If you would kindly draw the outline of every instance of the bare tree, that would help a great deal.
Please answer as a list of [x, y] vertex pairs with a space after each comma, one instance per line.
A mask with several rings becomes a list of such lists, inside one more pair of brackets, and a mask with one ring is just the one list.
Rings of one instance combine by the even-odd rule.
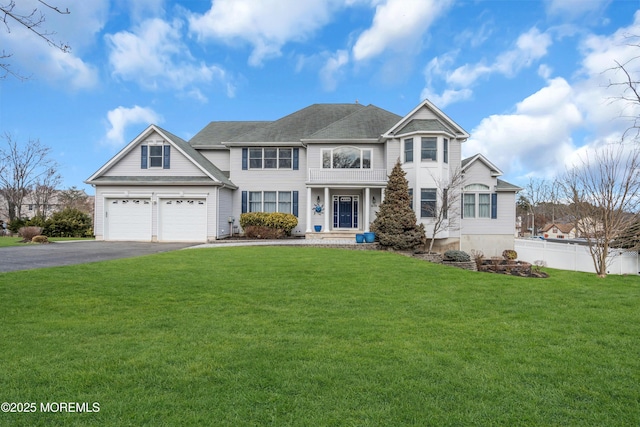
[[41, 144], [39, 140], [29, 140], [26, 145], [20, 146], [12, 137], [7, 132], [4, 137], [7, 143], [5, 147], [0, 148], [0, 170], [4, 171], [0, 176], [0, 194], [4, 197], [8, 212], [9, 221], [22, 217], [22, 205], [26, 196], [38, 183], [42, 184], [46, 179], [48, 183], [58, 182], [59, 178], [57, 171], [58, 165], [50, 157], [51, 148]]
[[58, 199], [59, 207], [62, 209], [70, 208], [75, 209], [88, 213], [92, 212], [92, 205], [88, 195], [82, 190], [74, 186], [73, 186], [65, 190], [60, 191], [58, 195]]
[[581, 158], [581, 164], [570, 169], [563, 180], [565, 196], [570, 201], [578, 234], [586, 240], [594, 265], [595, 270], [599, 277], [605, 277], [612, 258], [611, 248], [615, 241], [625, 235], [636, 224], [640, 206], [640, 148], [636, 145], [610, 144]]
[[50, 208], [53, 197], [62, 181], [61, 177], [56, 168], [52, 166], [42, 174], [42, 175], [35, 183], [32, 190], [32, 200], [35, 208], [36, 214], [43, 219], [47, 219], [47, 214]]
[[458, 167], [448, 179], [439, 179], [431, 175], [435, 183], [435, 202], [423, 202], [421, 206], [421, 210], [426, 213], [432, 220], [428, 252], [432, 251], [437, 234], [443, 231], [458, 229], [461, 225], [455, 220], [460, 217], [460, 204], [461, 192], [464, 181], [464, 175]]
[[[0, 4], [0, 20], [4, 25], [7, 32], [10, 33], [12, 24], [16, 24], [25, 28], [42, 39], [51, 46], [65, 53], [69, 52], [72, 48], [66, 43], [56, 41], [52, 38], [56, 33], [42, 28], [46, 20], [42, 9], [50, 10], [62, 15], [71, 14], [68, 9], [63, 10], [55, 6], [49, 4], [42, 0], [37, 0], [43, 7], [24, 10], [19, 9], [14, 0], [10, 0], [5, 4]], [[25, 78], [11, 69], [10, 64], [6, 62], [13, 54], [3, 51], [0, 54], [0, 68], [4, 69], [4, 74], [0, 76], [0, 79], [5, 78], [8, 74], [20, 79]]]

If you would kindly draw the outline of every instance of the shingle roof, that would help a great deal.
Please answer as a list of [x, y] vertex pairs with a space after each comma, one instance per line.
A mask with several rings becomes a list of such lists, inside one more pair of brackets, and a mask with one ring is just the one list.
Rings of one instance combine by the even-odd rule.
[[228, 142], [297, 142], [308, 137], [334, 123], [365, 107], [360, 104], [313, 104], [269, 124], [230, 139]]
[[218, 146], [222, 143], [249, 132], [265, 126], [271, 124], [271, 121], [212, 121], [189, 141], [190, 146], [199, 147]]
[[181, 138], [157, 126], [155, 127], [166, 136], [170, 138], [172, 142], [212, 176], [218, 181], [224, 184], [235, 188], [236, 187], [220, 169], [213, 164], [198, 151]]
[[520, 191], [523, 189], [522, 188], [512, 184], [500, 179], [497, 179], [497, 190], [506, 191]]
[[310, 135], [307, 139], [329, 140], [334, 139], [361, 139], [378, 138], [401, 119], [401, 117], [373, 105], [369, 105], [347, 116], [332, 123], [326, 127]]
[[413, 119], [408, 122], [403, 128], [394, 133], [397, 135], [414, 132], [420, 131], [435, 132], [447, 132], [451, 134], [455, 134], [455, 132], [447, 127], [440, 121], [436, 119]]

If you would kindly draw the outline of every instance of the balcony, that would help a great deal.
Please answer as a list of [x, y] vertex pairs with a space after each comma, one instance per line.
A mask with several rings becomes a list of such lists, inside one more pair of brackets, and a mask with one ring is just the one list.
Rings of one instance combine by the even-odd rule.
[[311, 168], [309, 171], [309, 184], [374, 184], [385, 185], [388, 179], [386, 169], [333, 169]]

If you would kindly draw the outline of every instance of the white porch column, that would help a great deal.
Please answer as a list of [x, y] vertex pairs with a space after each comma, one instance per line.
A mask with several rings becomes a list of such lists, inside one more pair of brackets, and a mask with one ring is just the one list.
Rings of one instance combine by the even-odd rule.
[[330, 200], [329, 188], [325, 186], [324, 191], [324, 203], [325, 207], [324, 218], [324, 222], [323, 231], [326, 233], [330, 232], [329, 231], [329, 220], [330, 220], [332, 204]]
[[364, 219], [364, 230], [365, 232], [369, 232], [370, 214], [370, 203], [371, 205], [370, 196], [370, 188], [366, 186], [365, 190], [365, 194]]
[[307, 199], [306, 224], [306, 232], [309, 233], [312, 231], [311, 222], [312, 203], [311, 198], [311, 188], [307, 186]]

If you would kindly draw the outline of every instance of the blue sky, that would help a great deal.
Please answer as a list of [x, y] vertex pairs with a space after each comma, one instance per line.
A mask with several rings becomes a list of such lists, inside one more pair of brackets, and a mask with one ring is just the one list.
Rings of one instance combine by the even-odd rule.
[[[52, 4], [71, 10], [69, 16], [47, 12], [45, 27], [56, 32], [54, 39], [72, 45], [71, 53], [61, 53], [19, 27], [0, 28], [0, 45], [11, 57], [12, 70], [32, 77], [23, 82], [9, 76], [0, 81], [0, 132], [23, 142], [34, 138], [53, 148], [52, 155], [60, 165], [65, 188], [74, 185], [94, 192], [82, 182], [152, 122], [188, 140], [211, 120], [274, 120], [313, 103], [354, 102], [373, 104], [403, 116], [427, 97], [472, 135], [463, 146], [463, 156], [483, 153], [505, 173], [504, 179], [524, 186], [530, 177], [550, 178], [565, 170], [565, 164], [588, 149], [618, 139], [630, 122], [619, 115], [634, 115], [638, 109], [612, 101], [621, 91], [607, 83], [620, 80], [621, 74], [610, 71], [616, 60], [623, 63], [640, 54], [630, 35], [640, 35], [640, 0], [457, 1], [453, 0], [112, 0], [50, 0]], [[38, 4], [33, 0], [18, 0], [19, 7]]]

